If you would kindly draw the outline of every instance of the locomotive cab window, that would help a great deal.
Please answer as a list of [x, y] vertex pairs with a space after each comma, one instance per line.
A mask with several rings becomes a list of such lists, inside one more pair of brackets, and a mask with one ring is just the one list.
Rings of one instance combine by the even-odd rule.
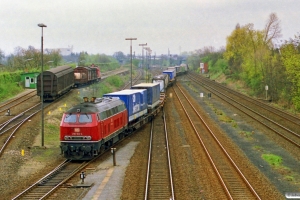
[[103, 120], [107, 118], [106, 111], [102, 112], [100, 114], [100, 119]]
[[67, 114], [64, 119], [64, 122], [69, 123], [75, 123], [76, 122], [76, 118], [77, 118], [76, 114]]
[[79, 123], [85, 123], [92, 122], [92, 118], [91, 114], [80, 114], [79, 119]]

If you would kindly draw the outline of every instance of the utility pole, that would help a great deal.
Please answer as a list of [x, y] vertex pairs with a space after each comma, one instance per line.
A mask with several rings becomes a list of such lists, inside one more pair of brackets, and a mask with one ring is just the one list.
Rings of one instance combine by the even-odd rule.
[[132, 40], [137, 40], [137, 38], [125, 38], [125, 40], [130, 40], [130, 48], [131, 62], [131, 88], [132, 86]]
[[143, 75], [144, 73], [145, 68], [144, 63], [144, 46], [147, 46], [147, 43], [143, 44], [139, 44], [139, 46], [142, 46], [142, 63]]

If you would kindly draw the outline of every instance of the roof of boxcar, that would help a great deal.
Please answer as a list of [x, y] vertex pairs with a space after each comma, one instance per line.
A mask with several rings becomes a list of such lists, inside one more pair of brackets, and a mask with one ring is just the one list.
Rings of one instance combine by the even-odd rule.
[[46, 71], [48, 72], [52, 72], [54, 74], [60, 73], [60, 72], [72, 69], [72, 67], [68, 66], [57, 66], [59, 67], [52, 68], [49, 70]]

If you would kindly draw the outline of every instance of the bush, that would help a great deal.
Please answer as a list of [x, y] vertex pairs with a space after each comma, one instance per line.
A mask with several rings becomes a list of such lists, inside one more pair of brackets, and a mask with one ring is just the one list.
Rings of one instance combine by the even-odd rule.
[[2, 101], [11, 97], [14, 96], [24, 90], [23, 89], [23, 88], [18, 85], [19, 84], [15, 82], [12, 82], [8, 83], [0, 83], [0, 101]]

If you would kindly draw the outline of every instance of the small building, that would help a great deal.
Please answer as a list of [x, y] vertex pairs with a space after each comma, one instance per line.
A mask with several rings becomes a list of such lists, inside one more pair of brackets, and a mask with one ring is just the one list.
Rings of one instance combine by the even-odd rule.
[[37, 77], [40, 73], [41, 72], [32, 72], [28, 73], [22, 73], [21, 75], [21, 79], [22, 85], [24, 82], [24, 88], [32, 89], [36, 89]]
[[204, 74], [208, 73], [208, 63], [200, 63], [200, 73]]

